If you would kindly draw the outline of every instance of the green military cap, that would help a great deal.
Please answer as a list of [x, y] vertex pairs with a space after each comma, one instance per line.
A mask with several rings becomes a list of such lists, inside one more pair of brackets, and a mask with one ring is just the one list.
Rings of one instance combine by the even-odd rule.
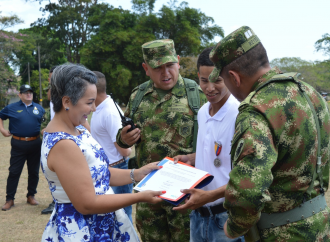
[[143, 44], [142, 47], [143, 57], [146, 63], [152, 67], [150, 68], [156, 68], [164, 64], [171, 62], [178, 62], [177, 54], [176, 53], [173, 40], [169, 39], [164, 39], [160, 40], [156, 40]]
[[243, 26], [233, 32], [224, 38], [214, 47], [210, 53], [209, 57], [215, 66], [214, 70], [210, 73], [209, 80], [214, 83], [218, 78], [223, 67], [224, 67], [247, 52], [253, 48], [260, 42], [259, 38], [255, 34], [252, 29], [246, 26]]

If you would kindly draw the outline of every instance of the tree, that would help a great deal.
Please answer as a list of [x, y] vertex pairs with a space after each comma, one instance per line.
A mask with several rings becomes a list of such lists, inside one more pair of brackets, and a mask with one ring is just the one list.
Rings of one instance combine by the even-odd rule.
[[39, 31], [43, 37], [47, 38], [51, 37], [53, 40], [57, 40], [65, 45], [65, 54], [68, 61], [75, 63], [80, 63], [80, 51], [90, 37], [90, 35], [93, 31], [93, 26], [87, 24], [90, 9], [97, 4], [98, 0], [59, 0], [58, 3], [50, 3], [40, 10], [44, 13], [49, 13], [48, 18], [40, 18], [30, 26], [39, 28]]
[[7, 91], [11, 88], [18, 88], [18, 80], [14, 72], [10, 66], [10, 64], [16, 60], [16, 56], [14, 55], [14, 51], [19, 50], [22, 45], [24, 35], [22, 34], [15, 33], [11, 31], [5, 31], [6, 28], [14, 26], [16, 24], [24, 22], [16, 15], [10, 16], [0, 16], [0, 106], [2, 107], [6, 105], [9, 98]]
[[330, 61], [318, 62], [311, 62], [303, 60], [300, 58], [293, 57], [289, 58], [288, 56], [284, 58], [278, 58], [271, 61], [270, 64], [273, 67], [277, 66], [282, 72], [297, 72], [301, 74], [300, 79], [308, 83], [314, 87], [317, 91], [321, 92], [323, 91], [330, 92], [330, 88], [329, 84], [330, 76], [329, 70], [330, 66]]
[[113, 93], [115, 98], [126, 102], [130, 94], [132, 89], [140, 83], [146, 81], [147, 79], [141, 65], [142, 61], [141, 45], [146, 42], [151, 40], [155, 37], [150, 33], [140, 32], [136, 31], [136, 26], [138, 15], [129, 12], [131, 11], [115, 8], [107, 4], [102, 4], [93, 8], [93, 14], [90, 18], [90, 24], [99, 24], [97, 30], [96, 34], [91, 36], [91, 40], [87, 42], [82, 51], [82, 63], [92, 70], [100, 71], [106, 75], [107, 83], [107, 91]]
[[[39, 71], [37, 70], [33, 70], [32, 73], [30, 81], [31, 81], [31, 84], [30, 84], [34, 92], [37, 96], [36, 100], [37, 99], [39, 99], [40, 88], [39, 85]], [[48, 69], [41, 69], [41, 78], [42, 98], [43, 100], [47, 100], [47, 93], [44, 89], [48, 86], [49, 82], [48, 83], [49, 71]]]
[[317, 40], [315, 44], [315, 47], [317, 51], [323, 51], [326, 56], [327, 54], [330, 58], [330, 35], [326, 33], [326, 34], [323, 35], [321, 39]]
[[40, 46], [40, 58], [41, 68], [50, 69], [52, 66], [61, 64], [67, 62], [65, 55], [65, 46], [61, 43], [59, 39], [55, 39], [50, 36], [43, 37], [40, 33], [39, 28], [33, 27], [32, 28], [24, 29], [19, 30], [19, 33], [23, 33], [27, 36], [21, 49], [18, 53], [14, 52], [19, 59], [19, 63], [16, 64], [19, 66], [19, 73], [22, 78], [21, 83], [28, 83], [28, 69], [27, 67], [29, 62], [30, 68], [30, 77], [33, 70], [39, 70], [38, 59], [37, 47]]
[[[82, 63], [92, 70], [100, 71], [105, 74], [108, 83], [107, 87], [108, 91], [113, 93], [114, 97], [122, 102], [126, 103], [133, 88], [142, 83], [148, 79], [141, 65], [143, 61], [141, 46], [145, 43], [157, 39], [169, 38], [174, 40], [177, 53], [182, 57], [195, 56], [199, 54], [201, 50], [211, 42], [215, 36], [223, 36], [223, 31], [221, 27], [213, 25], [213, 19], [196, 9], [190, 8], [186, 2], [181, 3], [178, 7], [163, 6], [161, 10], [157, 13], [153, 13], [153, 7], [154, 1], [144, 0], [133, 0], [133, 7], [137, 12], [131, 12], [120, 8], [116, 8], [104, 3], [93, 6], [90, 10], [90, 16], [88, 20], [89, 25], [93, 26], [94, 32], [89, 40], [81, 51]], [[185, 66], [188, 66], [187, 61]]]

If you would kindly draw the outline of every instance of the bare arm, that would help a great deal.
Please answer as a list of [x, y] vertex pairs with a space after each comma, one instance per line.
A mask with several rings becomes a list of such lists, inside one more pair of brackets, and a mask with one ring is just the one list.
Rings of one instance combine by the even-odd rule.
[[[65, 191], [75, 208], [82, 214], [94, 214], [111, 212], [127, 206], [137, 202], [147, 202], [154, 203], [162, 201], [157, 196], [161, 194], [161, 192], [155, 192], [149, 191], [132, 194], [100, 195], [96, 195], [89, 168], [84, 156], [78, 146], [72, 140], [61, 140], [53, 147], [49, 154], [47, 162], [50, 169], [56, 173]], [[130, 179], [129, 174], [125, 174], [126, 176], [125, 181]], [[112, 172], [116, 178], [116, 170]], [[126, 172], [130, 172], [127, 169]]]
[[10, 137], [12, 135], [9, 131], [9, 130], [4, 129], [3, 122], [3, 121], [0, 117], [0, 131], [4, 137]]
[[130, 156], [132, 150], [130, 149], [132, 148], [126, 148], [128, 149], [122, 148], [119, 146], [118, 145], [115, 141], [114, 144], [119, 153], [124, 157], [126, 157]]
[[[130, 174], [131, 170], [125, 169], [109, 168], [111, 174], [110, 181], [110, 185], [113, 186], [120, 186], [132, 183], [132, 181], [130, 177]], [[157, 169], [161, 169], [162, 167], [163, 166], [158, 166], [156, 165], [160, 162], [154, 162], [137, 169], [135, 169], [133, 173], [134, 175], [134, 180], [137, 182], [141, 181], [144, 177], [152, 171]]]

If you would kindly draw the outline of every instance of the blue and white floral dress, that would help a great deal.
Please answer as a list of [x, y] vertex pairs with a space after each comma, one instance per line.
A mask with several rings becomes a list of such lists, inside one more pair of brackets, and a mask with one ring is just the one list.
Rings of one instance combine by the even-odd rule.
[[55, 144], [59, 141], [65, 139], [74, 141], [81, 150], [85, 157], [88, 164], [95, 189], [97, 195], [109, 194], [113, 193], [109, 183], [110, 179], [110, 172], [108, 168], [109, 161], [102, 147], [94, 140], [89, 132], [82, 126], [76, 127], [82, 134], [74, 136], [64, 132], [44, 133], [41, 152], [41, 164], [42, 170], [48, 182], [55, 204], [55, 208], [46, 227], [42, 237], [42, 242], [81, 242], [85, 241], [106, 242], [114, 242], [139, 241], [132, 224], [123, 210], [121, 209], [117, 211], [104, 214], [83, 215], [75, 209], [61, 185], [56, 173], [50, 170], [47, 165], [47, 158], [50, 151]]

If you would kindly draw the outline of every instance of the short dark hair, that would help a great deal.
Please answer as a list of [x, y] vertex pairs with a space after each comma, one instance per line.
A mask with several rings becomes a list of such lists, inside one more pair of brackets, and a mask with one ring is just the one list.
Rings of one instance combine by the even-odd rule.
[[100, 72], [96, 71], [93, 71], [96, 76], [97, 76], [97, 80], [98, 80], [96, 85], [97, 89], [97, 93], [106, 93], [106, 79], [104, 74]]
[[214, 47], [214, 46], [206, 48], [201, 52], [201, 53], [198, 58], [197, 63], [197, 69], [199, 73], [199, 70], [200, 66], [214, 66], [214, 63], [209, 59], [209, 55], [211, 51]]
[[52, 100], [54, 107], [54, 112], [59, 112], [62, 108], [62, 99], [64, 96], [68, 96], [73, 105], [76, 105], [78, 101], [84, 94], [86, 90], [88, 84], [97, 84], [97, 78], [95, 74], [91, 71], [82, 65], [76, 64], [67, 63], [67, 64], [60, 65], [56, 67], [51, 78], [51, 94]]
[[265, 49], [261, 42], [260, 41], [254, 48], [250, 50], [245, 54], [236, 59], [223, 68], [221, 72], [224, 73], [228, 73], [229, 70], [231, 70], [242, 73], [243, 75], [251, 77], [252, 76], [257, 72], [260, 67], [263, 67], [269, 65], [269, 62], [266, 50]]
[[50, 70], [49, 69], [49, 73], [53, 73], [53, 72], [57, 66], [56, 64], [56, 66], [52, 66]]

